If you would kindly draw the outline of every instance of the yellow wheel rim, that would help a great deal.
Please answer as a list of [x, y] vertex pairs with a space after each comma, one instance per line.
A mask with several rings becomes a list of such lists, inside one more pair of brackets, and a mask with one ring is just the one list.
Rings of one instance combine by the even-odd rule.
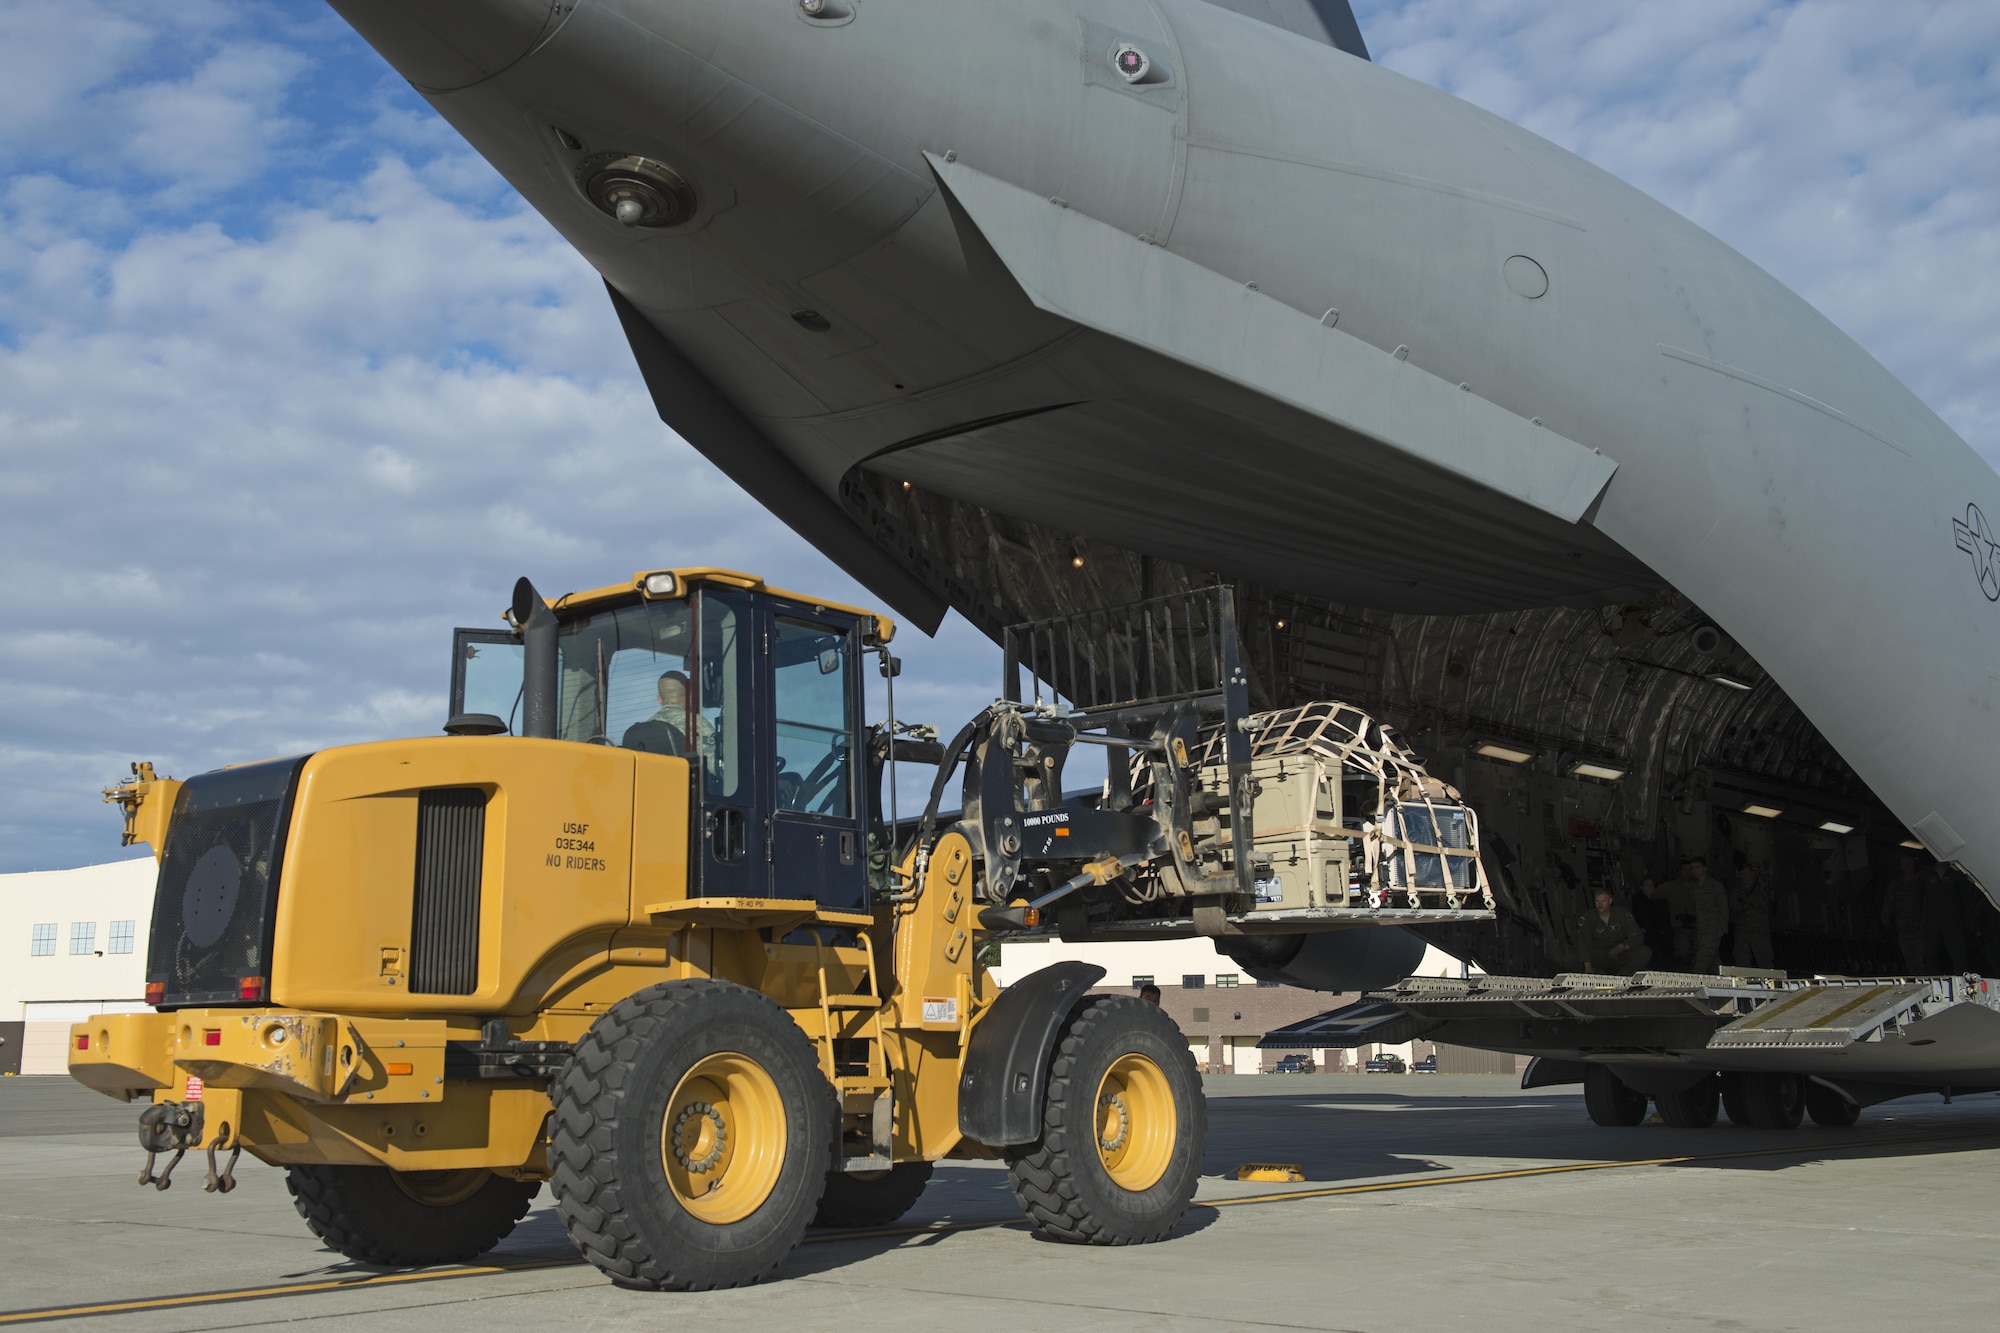
[[1095, 1137], [1099, 1157], [1112, 1181], [1125, 1190], [1137, 1192], [1149, 1189], [1163, 1179], [1171, 1160], [1178, 1131], [1178, 1119], [1170, 1084], [1163, 1070], [1150, 1057], [1130, 1052], [1116, 1059], [1103, 1077], [1096, 1096]]
[[738, 1053], [719, 1053], [702, 1059], [681, 1079], [668, 1101], [662, 1128], [661, 1151], [666, 1178], [679, 1203], [693, 1216], [711, 1225], [726, 1225], [750, 1216], [769, 1198], [778, 1181], [785, 1155], [787, 1138], [782, 1099], [774, 1081], [760, 1064]]
[[391, 1178], [400, 1191], [416, 1202], [432, 1207], [449, 1207], [466, 1202], [479, 1192], [492, 1177], [492, 1172], [484, 1168], [408, 1172], [392, 1171]]

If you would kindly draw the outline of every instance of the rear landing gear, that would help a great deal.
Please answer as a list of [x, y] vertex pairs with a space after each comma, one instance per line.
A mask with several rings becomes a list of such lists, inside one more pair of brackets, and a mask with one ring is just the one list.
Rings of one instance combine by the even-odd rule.
[[1833, 1089], [1817, 1082], [1806, 1080], [1804, 1091], [1804, 1109], [1816, 1125], [1824, 1127], [1839, 1128], [1854, 1126], [1860, 1117], [1861, 1107]]
[[[1750, 1127], [1771, 1130], [1790, 1130], [1799, 1126], [1805, 1110], [1804, 1081], [1798, 1075], [1779, 1073], [1745, 1073], [1738, 1076], [1744, 1114]], [[1737, 1118], [1732, 1108], [1732, 1119]]]
[[1629, 1127], [1639, 1125], [1647, 1116], [1648, 1098], [1622, 1082], [1607, 1065], [1591, 1064], [1586, 1067], [1584, 1084], [1586, 1108], [1592, 1121], [1601, 1127]]
[[1720, 1080], [1711, 1074], [1690, 1087], [1674, 1093], [1656, 1096], [1655, 1104], [1663, 1121], [1669, 1126], [1679, 1128], [1707, 1128], [1714, 1125], [1718, 1117], [1721, 1095]]

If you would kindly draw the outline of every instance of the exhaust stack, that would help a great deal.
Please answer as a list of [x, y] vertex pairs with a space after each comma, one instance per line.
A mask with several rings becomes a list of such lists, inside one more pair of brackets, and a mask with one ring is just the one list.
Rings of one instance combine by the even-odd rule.
[[512, 600], [512, 620], [524, 639], [522, 736], [529, 738], [558, 739], [558, 703], [559, 697], [558, 642], [559, 621], [527, 577], [517, 581]]

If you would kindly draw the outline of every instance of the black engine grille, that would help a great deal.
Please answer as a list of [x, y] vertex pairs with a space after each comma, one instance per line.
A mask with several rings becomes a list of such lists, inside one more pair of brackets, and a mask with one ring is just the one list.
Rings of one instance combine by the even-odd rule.
[[[165, 987], [161, 1007], [240, 1003], [244, 977], [267, 981], [277, 890], [294, 792], [305, 756], [213, 772], [189, 779], [178, 793], [159, 870], [146, 978]], [[261, 985], [253, 1000], [268, 998], [268, 985]]]
[[458, 787], [424, 790], [419, 797], [409, 990], [415, 994], [466, 995], [477, 989], [478, 945], [487, 793], [483, 789]]

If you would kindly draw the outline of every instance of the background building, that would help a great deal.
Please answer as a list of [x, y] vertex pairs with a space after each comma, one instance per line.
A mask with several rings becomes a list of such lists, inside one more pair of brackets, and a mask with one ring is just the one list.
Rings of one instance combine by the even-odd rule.
[[[1337, 994], [1259, 983], [1204, 938], [1140, 943], [1066, 943], [1057, 939], [1004, 943], [993, 974], [1002, 985], [1058, 961], [1079, 960], [1105, 967], [1107, 973], [1097, 991], [1130, 995], [1149, 982], [1161, 988], [1163, 1008], [1180, 1024], [1198, 1064], [1207, 1072], [1249, 1074], [1270, 1071], [1289, 1051], [1257, 1049], [1264, 1033], [1358, 1000], [1356, 994]], [[1377, 1054], [1397, 1053], [1409, 1064], [1436, 1052], [1441, 1073], [1515, 1073], [1520, 1062], [1516, 1057], [1416, 1041], [1397, 1045], [1368, 1045], [1353, 1051], [1310, 1050], [1316, 1066], [1327, 1072], [1355, 1069]], [[1460, 961], [1432, 947], [1418, 969], [1422, 975], [1459, 976], [1463, 970]]]
[[0, 1073], [59, 1074], [65, 1070], [68, 1025], [99, 1014], [143, 1009], [144, 973], [156, 869], [153, 857], [145, 855], [135, 859], [73, 870], [0, 875], [0, 1043]]

